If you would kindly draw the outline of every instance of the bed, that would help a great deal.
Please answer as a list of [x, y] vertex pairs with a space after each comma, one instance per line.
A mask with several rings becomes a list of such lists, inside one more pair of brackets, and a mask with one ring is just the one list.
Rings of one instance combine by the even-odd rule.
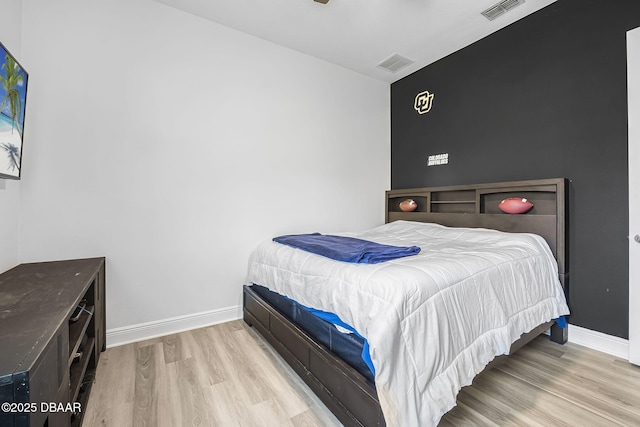
[[[424, 298], [411, 287], [413, 278], [397, 271], [418, 270], [410, 257], [368, 270], [368, 279], [352, 286], [361, 290], [355, 304], [353, 295], [346, 297], [351, 287], [339, 288], [351, 279], [345, 277], [331, 278], [326, 272], [333, 271], [337, 261], [312, 259], [321, 265], [314, 268], [308, 254], [274, 243], [264, 244], [263, 252], [281, 252], [285, 260], [298, 266], [269, 266], [263, 255], [252, 255], [247, 284], [244, 288], [244, 320], [262, 334], [344, 425], [352, 426], [415, 425], [417, 419], [422, 425], [435, 424], [443, 412], [453, 405], [459, 388], [470, 383], [472, 378], [497, 354], [510, 353], [544, 331], [551, 329], [551, 339], [560, 343], [566, 342], [567, 332], [551, 320], [566, 311], [566, 306], [535, 302], [536, 309], [511, 308], [516, 326], [488, 327], [490, 332], [480, 331], [481, 340], [463, 328], [474, 329], [474, 325], [448, 327], [447, 323], [458, 323], [459, 315], [427, 322], [430, 315], [409, 313], [410, 323], [403, 317], [397, 321], [400, 332], [393, 334], [390, 324], [396, 322], [393, 315], [381, 323], [387, 305], [376, 304], [380, 297], [367, 289], [385, 289], [385, 277], [400, 276], [393, 288], [408, 288], [415, 306], [430, 313], [443, 303], [431, 304], [436, 300], [447, 300], [444, 311], [467, 310], [453, 299], [427, 294]], [[449, 275], [453, 255], [441, 256], [449, 250], [444, 246], [427, 247], [449, 232], [461, 233], [460, 243], [475, 244], [470, 250], [475, 260], [489, 260], [501, 274], [509, 276], [527, 266], [533, 268], [533, 279], [523, 279], [523, 286], [531, 288], [529, 281], [540, 281], [549, 293], [554, 293], [552, 282], [568, 285], [566, 206], [567, 182], [564, 178], [463, 186], [394, 190], [386, 192], [386, 225], [364, 233], [363, 238], [380, 239], [380, 233], [390, 233], [388, 244], [411, 241], [411, 236], [424, 235], [423, 251], [418, 257], [441, 258], [440, 274], [420, 272], [420, 276], [435, 277], [433, 288], [444, 287], [437, 278]], [[267, 297], [251, 284], [264, 286], [308, 305], [327, 304], [319, 308], [334, 312], [369, 338], [376, 373], [375, 384], [359, 370], [343, 360], [287, 309]], [[488, 240], [500, 232], [533, 233], [517, 244], [523, 247], [535, 246], [536, 253], [549, 252], [545, 255], [524, 255], [516, 261], [517, 267], [508, 266], [496, 256], [504, 251], [489, 248]], [[505, 214], [498, 209], [499, 201], [511, 197], [527, 198], [535, 205], [529, 213], [518, 215]], [[274, 278], [276, 270], [301, 272], [300, 265], [310, 265], [314, 291], [295, 293], [300, 281], [292, 275]], [[407, 197], [417, 201], [417, 208], [411, 212], [403, 212], [399, 206]], [[473, 348], [472, 356], [450, 351], [450, 347]], [[490, 276], [477, 276], [468, 281], [494, 283]], [[469, 335], [472, 343], [457, 342], [453, 335]], [[392, 308], [398, 312], [412, 305], [404, 301]], [[509, 294], [509, 287], [492, 290], [499, 295]], [[433, 343], [421, 344], [424, 336], [435, 337]], [[485, 274], [486, 268], [478, 263], [478, 274]], [[442, 364], [456, 368], [435, 371]], [[483, 311], [486, 305], [476, 304], [474, 310]], [[493, 304], [503, 302], [492, 297], [486, 300]], [[549, 267], [547, 258], [558, 261]], [[454, 287], [465, 290], [472, 288], [466, 285]], [[369, 309], [373, 316], [366, 316]]]

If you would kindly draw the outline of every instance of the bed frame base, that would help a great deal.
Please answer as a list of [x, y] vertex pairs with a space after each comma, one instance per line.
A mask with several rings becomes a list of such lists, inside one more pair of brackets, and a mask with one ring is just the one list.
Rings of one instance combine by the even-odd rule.
[[564, 328], [559, 327], [554, 321], [550, 328], [550, 337], [551, 341], [560, 344], [565, 344], [568, 340], [568, 327]]
[[[248, 286], [244, 286], [243, 296], [244, 304], [244, 321], [260, 333], [322, 401], [335, 416], [347, 427], [381, 427], [386, 426], [374, 386], [359, 373], [324, 347], [313, 341], [311, 337], [265, 301]], [[345, 407], [343, 402], [348, 402], [349, 408]]]

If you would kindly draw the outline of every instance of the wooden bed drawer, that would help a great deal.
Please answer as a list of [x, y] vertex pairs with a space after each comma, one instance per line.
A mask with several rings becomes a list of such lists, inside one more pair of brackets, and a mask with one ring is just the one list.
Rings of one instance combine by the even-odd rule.
[[258, 300], [259, 296], [252, 292], [244, 291], [244, 304], [245, 310], [254, 321], [258, 321], [264, 329], [268, 331], [274, 338], [288, 349], [291, 354], [303, 364], [305, 368], [309, 366], [309, 345], [300, 337], [300, 333], [292, 329], [283, 322], [282, 315], [277, 315], [273, 308], [266, 308], [265, 303]]
[[261, 334], [291, 367], [346, 427], [384, 427], [385, 423], [373, 386], [359, 373], [320, 344], [316, 343], [307, 334], [265, 301], [247, 285], [243, 289], [244, 299], [244, 320]]
[[280, 341], [307, 369], [309, 365], [309, 346], [297, 333], [272, 315], [271, 320], [270, 330], [274, 337]]
[[310, 358], [309, 370], [315, 377], [319, 378], [325, 388], [340, 402], [350, 402], [350, 406], [349, 411], [364, 425], [369, 427], [380, 426], [384, 426], [384, 419], [377, 399], [370, 395], [368, 391], [363, 387], [354, 392], [352, 380], [348, 379], [344, 372], [334, 364], [327, 360], [320, 354], [311, 351]]
[[244, 293], [244, 304], [245, 310], [249, 312], [253, 317], [255, 319], [261, 323], [268, 331], [270, 327], [270, 316], [269, 311], [250, 294]]

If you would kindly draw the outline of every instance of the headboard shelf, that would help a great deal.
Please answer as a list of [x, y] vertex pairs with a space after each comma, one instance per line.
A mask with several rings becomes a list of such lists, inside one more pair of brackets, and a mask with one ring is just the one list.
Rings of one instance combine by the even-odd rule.
[[432, 200], [431, 204], [476, 204], [475, 200]]

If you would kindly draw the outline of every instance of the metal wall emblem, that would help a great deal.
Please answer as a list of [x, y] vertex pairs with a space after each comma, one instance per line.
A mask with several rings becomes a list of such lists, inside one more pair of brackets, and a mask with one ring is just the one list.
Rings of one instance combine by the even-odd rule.
[[416, 95], [414, 103], [414, 109], [420, 114], [424, 114], [430, 111], [434, 98], [434, 94], [428, 91], [424, 91]]

